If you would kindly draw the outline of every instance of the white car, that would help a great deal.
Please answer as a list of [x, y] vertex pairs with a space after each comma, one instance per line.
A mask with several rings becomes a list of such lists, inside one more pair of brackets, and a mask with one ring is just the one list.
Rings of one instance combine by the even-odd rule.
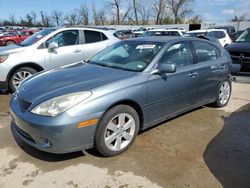
[[182, 36], [195, 37], [196, 37], [200, 35], [211, 37], [217, 38], [222, 46], [223, 47], [224, 47], [232, 43], [232, 41], [226, 30], [222, 29], [209, 29], [205, 30], [196, 30], [187, 32]]
[[18, 46], [0, 47], [0, 90], [5, 90], [9, 89], [14, 92], [22, 80], [35, 73], [40, 71], [57, 67], [89, 59], [102, 50], [107, 47], [120, 40], [115, 37], [111, 31], [107, 29], [79, 27], [63, 27], [59, 28], [49, 28], [41, 31], [33, 35], [25, 40]]
[[142, 34], [143, 37], [160, 36], [182, 36], [183, 34], [181, 30], [175, 29], [153, 29], [148, 31], [147, 31]]

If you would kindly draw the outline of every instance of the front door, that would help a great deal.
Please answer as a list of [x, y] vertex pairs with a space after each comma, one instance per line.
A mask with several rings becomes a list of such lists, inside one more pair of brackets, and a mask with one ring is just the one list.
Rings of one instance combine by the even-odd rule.
[[[79, 30], [67, 30], [56, 34], [53, 37], [46, 41], [46, 48], [42, 50], [44, 50], [44, 55], [47, 67], [48, 68], [52, 68], [73, 63], [78, 62], [83, 60], [83, 46], [79, 41]], [[55, 42], [58, 44], [58, 48], [55, 49], [51, 51], [47, 48], [51, 42]]]
[[197, 79], [198, 76], [196, 70], [196, 66], [193, 61], [192, 53], [188, 42], [180, 42], [175, 44], [168, 48], [159, 61], [158, 64], [165, 63], [172, 64], [176, 64], [178, 70], [174, 73], [164, 74], [153, 74], [149, 76], [148, 81], [148, 99], [149, 103], [147, 107], [149, 119], [149, 123], [155, 123], [164, 119], [168, 117], [173, 116], [189, 108], [193, 105], [193, 99], [196, 93]]

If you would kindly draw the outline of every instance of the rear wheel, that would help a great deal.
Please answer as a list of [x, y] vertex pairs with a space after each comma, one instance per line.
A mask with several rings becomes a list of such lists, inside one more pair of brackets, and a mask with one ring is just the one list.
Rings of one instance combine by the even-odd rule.
[[22, 81], [28, 77], [36, 73], [37, 71], [35, 69], [28, 67], [22, 67], [20, 68], [13, 73], [10, 77], [9, 82], [9, 87], [12, 92], [14, 92]]
[[6, 46], [9, 46], [17, 44], [13, 41], [7, 41], [6, 44]]
[[97, 129], [95, 135], [95, 147], [102, 155], [107, 156], [114, 156], [122, 153], [130, 147], [134, 141], [138, 133], [139, 129], [139, 118], [137, 113], [132, 107], [125, 105], [119, 105], [112, 108], [106, 112]]
[[216, 107], [222, 107], [226, 106], [229, 101], [231, 94], [231, 82], [229, 80], [225, 80], [227, 81], [224, 81], [220, 84], [217, 96], [217, 98], [214, 104], [215, 104]]

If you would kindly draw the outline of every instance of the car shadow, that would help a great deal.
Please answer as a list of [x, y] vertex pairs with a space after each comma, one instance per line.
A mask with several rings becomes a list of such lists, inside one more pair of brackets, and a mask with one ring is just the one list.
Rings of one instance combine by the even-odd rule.
[[42, 151], [39, 150], [31, 146], [20, 139], [15, 133], [15, 131], [13, 131], [13, 127], [11, 125], [12, 136], [13, 134], [14, 139], [19, 147], [25, 152], [31, 156], [40, 160], [46, 161], [49, 162], [57, 162], [69, 160], [74, 159], [76, 158], [85, 156], [83, 152], [82, 151], [69, 153], [65, 154], [54, 154]]
[[225, 123], [220, 133], [215, 136], [210, 142], [207, 147], [203, 155], [205, 162], [210, 170], [213, 174], [220, 182], [225, 188], [241, 188], [250, 187], [250, 123], [249, 119], [250, 115], [250, 103], [249, 103], [225, 118]]

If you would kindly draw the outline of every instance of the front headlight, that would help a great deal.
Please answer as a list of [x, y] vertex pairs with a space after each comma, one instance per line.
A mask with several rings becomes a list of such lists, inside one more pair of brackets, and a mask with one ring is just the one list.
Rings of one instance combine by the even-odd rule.
[[10, 55], [0, 55], [0, 63], [4, 62], [9, 56]]
[[90, 97], [92, 93], [89, 91], [82, 91], [84, 92], [80, 92], [68, 94], [61, 96], [53, 98], [42, 103], [37, 106], [31, 110], [32, 113], [44, 116], [55, 116], [69, 109]]

